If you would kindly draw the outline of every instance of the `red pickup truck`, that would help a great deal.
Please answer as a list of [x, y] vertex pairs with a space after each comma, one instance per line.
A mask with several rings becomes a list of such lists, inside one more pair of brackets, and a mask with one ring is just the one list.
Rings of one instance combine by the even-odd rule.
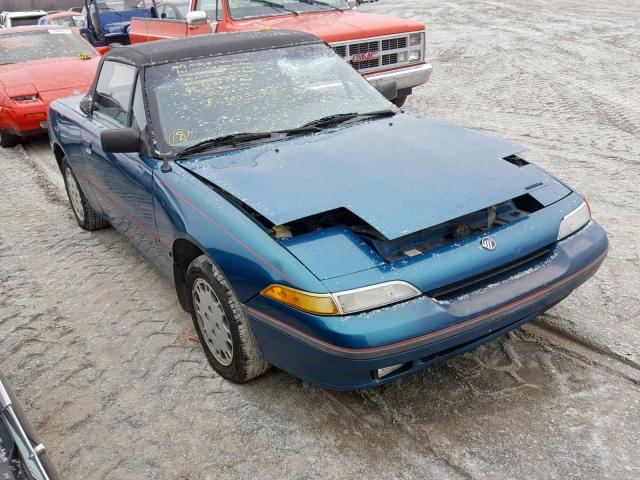
[[425, 60], [425, 26], [417, 22], [401, 18], [364, 13], [352, 8], [354, 2], [347, 0], [174, 0], [158, 3], [158, 18], [132, 18], [129, 34], [131, 43], [217, 32], [228, 32], [267, 29], [284, 29], [311, 33], [322, 39], [374, 85], [391, 80], [396, 80], [398, 90], [397, 105], [401, 106], [414, 87], [427, 83], [433, 67]]

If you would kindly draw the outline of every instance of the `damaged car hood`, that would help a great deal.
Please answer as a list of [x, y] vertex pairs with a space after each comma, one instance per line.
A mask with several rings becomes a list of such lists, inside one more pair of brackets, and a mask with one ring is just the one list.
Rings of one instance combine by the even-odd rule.
[[522, 147], [485, 134], [436, 120], [407, 114], [399, 114], [392, 118], [363, 122], [297, 138], [209, 156], [180, 161], [182, 166], [236, 197], [276, 225], [283, 225], [302, 218], [344, 207], [362, 219], [390, 240], [398, 238], [529, 193], [545, 207], [569, 194], [570, 190], [549, 175], [532, 165], [517, 166], [503, 158], [522, 151]]

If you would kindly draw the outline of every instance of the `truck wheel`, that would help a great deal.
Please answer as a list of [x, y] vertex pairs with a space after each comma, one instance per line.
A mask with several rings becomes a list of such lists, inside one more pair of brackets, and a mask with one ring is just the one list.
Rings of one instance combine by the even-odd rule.
[[85, 230], [92, 231], [104, 228], [109, 224], [90, 206], [71, 168], [66, 159], [62, 159], [62, 170], [67, 194], [75, 217], [79, 226]]
[[19, 142], [19, 137], [15, 135], [6, 132], [0, 129], [0, 147], [4, 148], [8, 148], [15, 147]]
[[237, 297], [223, 274], [206, 255], [201, 255], [192, 261], [187, 271], [186, 285], [190, 294], [190, 308], [195, 329], [208, 360], [215, 371], [224, 378], [236, 383], [244, 383], [266, 372], [270, 366], [264, 359]]
[[403, 106], [406, 101], [407, 97], [408, 96], [400, 96], [402, 97], [397, 97], [397, 98], [393, 100], [393, 103], [399, 108]]

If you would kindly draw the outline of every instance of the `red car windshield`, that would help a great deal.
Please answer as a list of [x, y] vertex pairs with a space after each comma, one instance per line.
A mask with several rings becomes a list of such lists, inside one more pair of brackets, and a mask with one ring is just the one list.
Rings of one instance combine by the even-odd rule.
[[38, 22], [41, 17], [42, 16], [35, 16], [33, 17], [12, 17], [11, 20], [11, 27], [29, 26], [38, 24]]
[[81, 55], [95, 56], [96, 52], [88, 43], [69, 29], [61, 29], [41, 30], [0, 35], [0, 50], [3, 54], [0, 58], [0, 65], [50, 58], [71, 57]]

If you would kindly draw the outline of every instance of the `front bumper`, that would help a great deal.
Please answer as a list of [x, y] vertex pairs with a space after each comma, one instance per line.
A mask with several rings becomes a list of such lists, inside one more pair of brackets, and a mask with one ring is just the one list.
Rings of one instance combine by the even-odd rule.
[[18, 108], [0, 107], [0, 128], [8, 133], [22, 137], [47, 133], [48, 125], [48, 105], [38, 104], [37, 105]]
[[[278, 367], [310, 382], [327, 388], [351, 390], [371, 387], [409, 375], [467, 351], [535, 318], [568, 296], [571, 292], [595, 273], [606, 256], [608, 241], [603, 228], [593, 221], [578, 232], [556, 244], [547, 255], [510, 272], [497, 284], [494, 278], [486, 285], [476, 286], [474, 291], [445, 302], [432, 299], [425, 295], [416, 299], [349, 318], [345, 317], [344, 321], [385, 322], [419, 322], [423, 327], [421, 334], [380, 345], [354, 347], [348, 343], [359, 343], [368, 336], [366, 331], [340, 342], [333, 342], [316, 337], [276, 318], [272, 311], [247, 306], [246, 311], [253, 330], [267, 360]], [[377, 378], [376, 370], [396, 365], [403, 365], [397, 371], [383, 378]]]
[[383, 72], [367, 74], [362, 75], [374, 86], [376, 86], [387, 81], [392, 80], [396, 81], [398, 90], [405, 90], [413, 88], [428, 82], [433, 69], [432, 65], [428, 63], [409, 67], [404, 67]]

